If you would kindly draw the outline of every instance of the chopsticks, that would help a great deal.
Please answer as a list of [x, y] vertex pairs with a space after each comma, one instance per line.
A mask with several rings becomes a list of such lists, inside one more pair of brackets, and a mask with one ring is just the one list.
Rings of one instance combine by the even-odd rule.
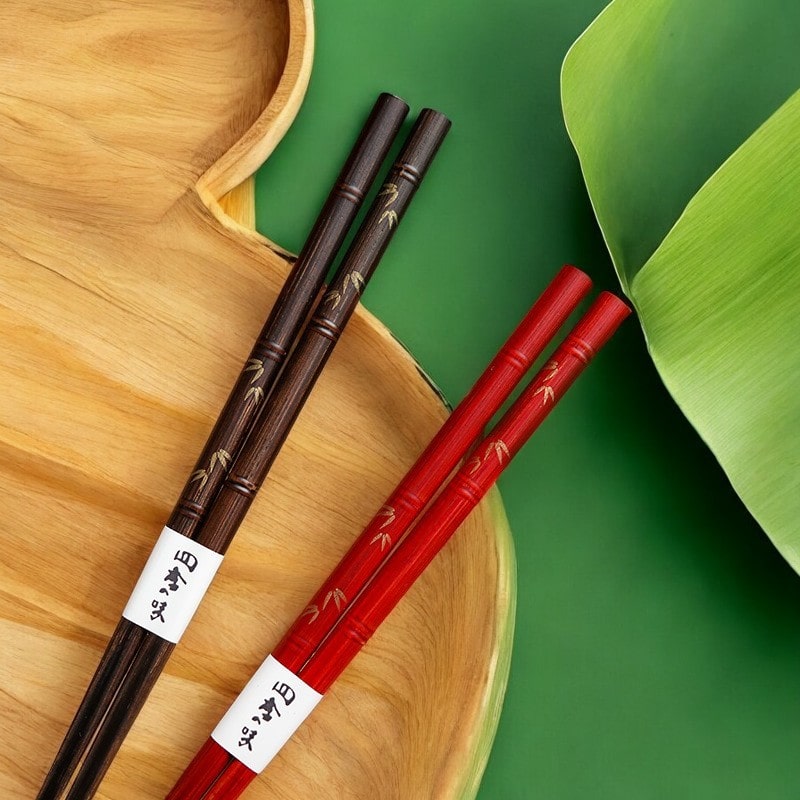
[[591, 288], [591, 280], [584, 272], [572, 266], [564, 266], [549, 284], [464, 398], [457, 406], [404, 477], [295, 621], [273, 654], [287, 668], [294, 671], [304, 666], [350, 599], [354, 598], [389, 554], [392, 548], [428, 503], [522, 378]]
[[[74, 719], [38, 794], [39, 800], [55, 800], [61, 796], [123, 685], [131, 686], [131, 667], [148, 641], [176, 643], [190, 619], [221, 558], [211, 541], [204, 544], [201, 534], [204, 519], [247, 435], [263, 419], [267, 400], [289, 352], [320, 293], [324, 278], [350, 227], [408, 111], [408, 105], [390, 94], [380, 94], [342, 169], [224, 407], [199, 460], [184, 489], [94, 675]], [[151, 682], [155, 680], [169, 655], [171, 644], [152, 665]], [[171, 559], [176, 551], [172, 548], [167, 568], [160, 559], [175, 544], [183, 560]], [[161, 568], [160, 586], [152, 587], [152, 571]], [[172, 582], [161, 580], [169, 570]], [[136, 593], [142, 594], [137, 608]]]
[[[450, 127], [450, 122], [445, 116], [431, 109], [423, 109], [418, 118], [330, 284], [277, 381], [266, 405], [232, 465], [194, 541], [208, 553], [217, 554], [217, 566], [235, 534], [348, 321], [355, 309], [362, 291], [374, 272]], [[174, 648], [174, 644], [158, 635], [146, 634], [132, 662], [124, 684], [119, 688], [66, 796], [68, 800], [85, 800], [92, 796]], [[150, 573], [157, 586], [164, 587], [164, 567], [180, 560], [171, 543], [165, 551], [166, 559]], [[151, 589], [142, 597], [156, 597], [151, 606], [158, 612], [160, 599]]]
[[[609, 293], [603, 292], [489, 434], [479, 444], [412, 529], [399, 542], [338, 617], [327, 629], [313, 652], [297, 667], [286, 664], [291, 657], [298, 664], [302, 651], [310, 647], [309, 637], [302, 639], [296, 632], [311, 608], [312, 622], [318, 619], [313, 603], [297, 620], [275, 652], [260, 667], [169, 794], [167, 800], [232, 800], [240, 795], [290, 737], [492, 485], [596, 353], [631, 311], [624, 303]], [[374, 519], [351, 551], [356, 565], [361, 565], [359, 544], [368, 538]], [[354, 575], [359, 570], [348, 571], [349, 553], [331, 576]], [[422, 467], [418, 461], [393, 496]], [[443, 446], [440, 438], [438, 447], [425, 451], [434, 461]], [[378, 512], [393, 524], [398, 518], [392, 506], [394, 517]], [[336, 596], [329, 587], [325, 595], [329, 602]], [[478, 384], [491, 374], [492, 365]], [[402, 519], [406, 528], [412, 520]], [[334, 585], [329, 578], [324, 588]]]

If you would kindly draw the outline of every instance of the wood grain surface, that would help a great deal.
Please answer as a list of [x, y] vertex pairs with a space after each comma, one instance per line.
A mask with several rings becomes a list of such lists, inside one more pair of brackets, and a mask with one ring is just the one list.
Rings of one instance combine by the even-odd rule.
[[[310, 0], [248, 0], [244, 2], [63, 0], [46, 4], [11, 0], [0, 6], [0, 342], [0, 490], [4, 557], [0, 566], [0, 753], [0, 796], [14, 800], [33, 797], [143, 564], [288, 269], [283, 251], [252, 231], [252, 192], [237, 188], [274, 149], [296, 113], [310, 73], [313, 32]], [[194, 622], [182, 641], [97, 796], [111, 800], [162, 797], [244, 683], [438, 426], [446, 413], [411, 359], [376, 320], [360, 308], [311, 397]], [[506, 676], [513, 614], [513, 555], [497, 497], [479, 509], [326, 698], [311, 720], [248, 793], [252, 798], [452, 798], [473, 796], [491, 738]]]

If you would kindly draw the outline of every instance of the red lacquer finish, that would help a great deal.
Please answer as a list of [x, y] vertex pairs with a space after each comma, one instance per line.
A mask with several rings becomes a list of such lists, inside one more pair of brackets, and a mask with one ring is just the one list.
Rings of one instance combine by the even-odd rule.
[[413, 529], [400, 544], [390, 559], [349, 607], [329, 636], [316, 651], [313, 658], [300, 673], [302, 679], [320, 693], [324, 693], [341, 673], [493, 484], [522, 446], [543, 421], [600, 348], [605, 344], [630, 311], [624, 303], [610, 293], [602, 293], [589, 310], [490, 433], [480, 444]]
[[272, 655], [287, 668], [297, 673], [305, 664], [348, 605], [384, 561], [474, 442], [511, 392], [590, 289], [592, 280], [576, 267], [564, 266], [532, 307], [469, 392], [441, 428], [291, 627]]
[[[200, 749], [175, 786], [167, 796], [167, 800], [173, 800], [204, 797], [206, 792], [215, 784], [218, 779], [234, 761], [232, 756], [215, 742], [210, 737]], [[238, 766], [245, 771], [245, 767], [237, 762]]]
[[[347, 607], [331, 631], [298, 673], [307, 684], [324, 694], [364, 645], [458, 528], [601, 347], [606, 343], [631, 310], [615, 296], [603, 292], [488, 436], [483, 439], [410, 533], [392, 550], [391, 555], [361, 592]], [[193, 761], [169, 796], [167, 800], [235, 800], [256, 775], [210, 739]]]
[[[257, 775], [236, 760], [210, 737], [198, 752], [177, 783], [165, 800], [205, 800], [214, 797], [236, 798]], [[234, 784], [238, 787], [234, 793], [233, 789]], [[221, 794], [222, 790], [228, 793]]]

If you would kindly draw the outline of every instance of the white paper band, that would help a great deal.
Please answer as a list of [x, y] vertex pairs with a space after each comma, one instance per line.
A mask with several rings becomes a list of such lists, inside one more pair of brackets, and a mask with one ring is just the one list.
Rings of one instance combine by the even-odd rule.
[[217, 743], [253, 772], [261, 773], [323, 697], [270, 655], [253, 676], [214, 730], [211, 735]]
[[157, 541], [123, 612], [123, 617], [173, 643], [177, 643], [191, 620], [221, 563], [224, 557], [166, 526]]

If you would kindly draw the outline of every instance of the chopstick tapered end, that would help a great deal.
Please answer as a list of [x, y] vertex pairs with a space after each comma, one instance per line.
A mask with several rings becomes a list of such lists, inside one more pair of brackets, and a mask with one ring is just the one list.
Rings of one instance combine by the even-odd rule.
[[570, 334], [570, 338], [580, 340], [596, 352], [605, 345], [620, 325], [631, 313], [632, 309], [617, 296], [607, 291], [602, 291], [589, 309]]

